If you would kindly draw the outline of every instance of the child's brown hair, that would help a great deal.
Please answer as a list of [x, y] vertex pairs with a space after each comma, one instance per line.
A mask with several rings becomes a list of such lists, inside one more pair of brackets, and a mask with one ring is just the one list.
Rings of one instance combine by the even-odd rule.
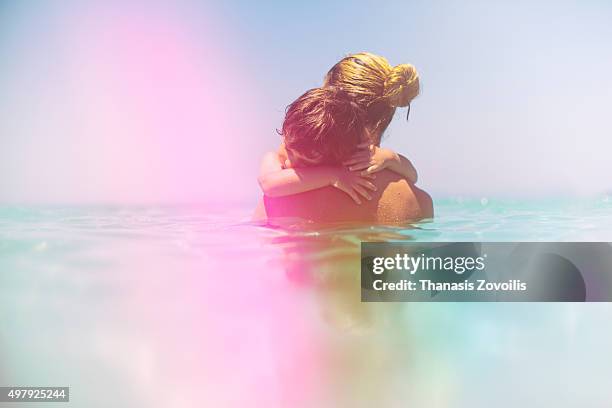
[[364, 140], [365, 124], [364, 111], [347, 93], [336, 87], [328, 87], [316, 88], [309, 90], [288, 106], [281, 132], [287, 152], [291, 156], [293, 164], [301, 166], [328, 164], [339, 164], [353, 153], [357, 145]]

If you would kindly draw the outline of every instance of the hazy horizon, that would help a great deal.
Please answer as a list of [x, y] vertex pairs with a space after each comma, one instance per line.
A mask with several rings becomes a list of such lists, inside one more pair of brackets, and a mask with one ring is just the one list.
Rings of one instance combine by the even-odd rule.
[[3, 2], [0, 13], [0, 203], [151, 203], [254, 202], [259, 194], [255, 178], [262, 153], [276, 148], [285, 106], [309, 88], [319, 86], [326, 71], [340, 58], [351, 52], [370, 51], [387, 57], [392, 64], [413, 63], [421, 75], [422, 94], [413, 102], [409, 122], [405, 122], [405, 109], [399, 110], [382, 143], [409, 157], [420, 173], [419, 185], [436, 197], [524, 197], [612, 195], [611, 159], [612, 127], [607, 111], [612, 92], [612, 55], [608, 39], [612, 38], [612, 4], [597, 2], [516, 2], [503, 4], [482, 2], [392, 2], [379, 5], [367, 2], [289, 4], [230, 1], [225, 3], [153, 2], [142, 6], [100, 1]]

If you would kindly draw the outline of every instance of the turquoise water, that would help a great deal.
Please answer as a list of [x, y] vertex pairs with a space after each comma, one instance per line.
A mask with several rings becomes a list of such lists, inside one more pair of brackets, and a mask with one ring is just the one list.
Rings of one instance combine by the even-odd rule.
[[[383, 227], [377, 226], [362, 228], [349, 227], [345, 232], [349, 235], [351, 231], [361, 233], [365, 231], [382, 234], [395, 234], [399, 240], [408, 239], [423, 241], [595, 241], [609, 242], [612, 237], [612, 196], [603, 196], [596, 199], [571, 200], [567, 199], [519, 200], [502, 200], [485, 198], [473, 199], [456, 198], [435, 200], [435, 219], [423, 222], [395, 227]], [[336, 229], [330, 228], [321, 233], [335, 233]]]
[[102, 206], [0, 207], [0, 385], [71, 386], [71, 404], [76, 407], [327, 406], [400, 406], [457, 407], [573, 406], [608, 407], [612, 401], [611, 305], [607, 304], [364, 304], [359, 301], [359, 244], [361, 240], [489, 241], [612, 241], [612, 199], [605, 197], [594, 200], [499, 201], [492, 199], [462, 200], [436, 200], [436, 220], [397, 227], [352, 226], [271, 228], [249, 223], [250, 206], [106, 207]]

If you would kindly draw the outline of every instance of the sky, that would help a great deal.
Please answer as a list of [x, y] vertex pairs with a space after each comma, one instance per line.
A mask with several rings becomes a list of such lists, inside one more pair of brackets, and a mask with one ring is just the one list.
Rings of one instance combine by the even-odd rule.
[[0, 2], [0, 203], [121, 203], [254, 202], [259, 194], [256, 178], [260, 156], [277, 147], [285, 107], [307, 89], [321, 85], [325, 72], [348, 53], [367, 51], [385, 56], [391, 64], [412, 63], [421, 75], [421, 95], [413, 102], [409, 122], [399, 110], [382, 143], [411, 159], [419, 173], [419, 185], [434, 196], [516, 197], [612, 194], [612, 122], [608, 110], [612, 94], [612, 4], [602, 1], [509, 2], [455, 1], [250, 2], [229, 0], [225, 2], [13, 1]]

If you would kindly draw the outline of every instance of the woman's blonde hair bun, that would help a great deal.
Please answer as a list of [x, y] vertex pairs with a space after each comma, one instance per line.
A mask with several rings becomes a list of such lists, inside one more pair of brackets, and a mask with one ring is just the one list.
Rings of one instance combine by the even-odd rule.
[[395, 107], [403, 107], [408, 106], [413, 99], [419, 94], [419, 77], [415, 67], [410, 64], [401, 64], [394, 67], [384, 83], [384, 92], [383, 96], [390, 106]]

